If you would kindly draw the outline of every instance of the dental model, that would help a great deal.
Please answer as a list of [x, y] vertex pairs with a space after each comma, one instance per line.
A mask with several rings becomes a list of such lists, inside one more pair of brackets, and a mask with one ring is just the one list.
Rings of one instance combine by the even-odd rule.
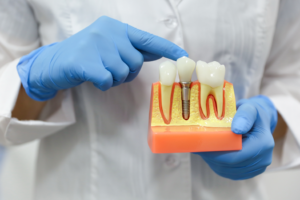
[[208, 95], [211, 94], [213, 95], [216, 101], [218, 114], [218, 118], [222, 116], [223, 106], [223, 88], [225, 72], [225, 66], [215, 61], [208, 63], [201, 61], [197, 61], [196, 71], [199, 83], [200, 82], [201, 85], [201, 107], [204, 115], [207, 117], [207, 109], [206, 104]]
[[191, 79], [193, 72], [195, 68], [195, 61], [194, 61], [191, 59], [184, 56], [185, 57], [182, 57], [177, 60], [177, 64], [178, 72], [180, 80], [182, 96], [182, 115], [185, 120], [188, 120], [190, 115], [190, 91]]
[[169, 61], [166, 61], [160, 64], [159, 72], [159, 76], [161, 85], [161, 98], [163, 114], [167, 120], [170, 120], [170, 115], [169, 117], [170, 111], [170, 105], [172, 92], [173, 84], [174, 84], [177, 73], [177, 70], [175, 65]]
[[[236, 104], [233, 84], [224, 80], [225, 72], [225, 67], [217, 62], [206, 63], [202, 61], [197, 62], [196, 70], [199, 81], [191, 82], [191, 78], [195, 65], [194, 61], [186, 57], [183, 57], [177, 60], [177, 68], [170, 62], [165, 62], [160, 65], [159, 71], [160, 81], [152, 84], [149, 114], [148, 141], [148, 145], [153, 153], [176, 153], [199, 152], [228, 151], [242, 150], [242, 135], [233, 133], [231, 129], [232, 120], [236, 112]], [[174, 82], [178, 70], [180, 82]]]

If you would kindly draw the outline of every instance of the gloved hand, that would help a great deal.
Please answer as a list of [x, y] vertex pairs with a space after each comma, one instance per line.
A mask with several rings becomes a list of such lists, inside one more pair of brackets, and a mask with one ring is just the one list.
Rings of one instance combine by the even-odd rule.
[[167, 40], [143, 31], [137, 29], [131, 26], [105, 16], [101, 17], [88, 27], [78, 33], [63, 41], [42, 47], [21, 59], [18, 65], [17, 69], [23, 85], [28, 95], [33, 99], [41, 101], [50, 99], [54, 97], [58, 90], [70, 88], [78, 85], [86, 81], [93, 82], [96, 87], [104, 91], [109, 89], [110, 87], [119, 85], [125, 82], [132, 81], [138, 74], [144, 61], [152, 61], [164, 57], [175, 60], [183, 56], [189, 56], [186, 52], [178, 46]]
[[244, 99], [237, 102], [238, 109], [232, 123], [232, 131], [237, 134], [243, 134], [243, 148], [239, 151], [217, 152], [210, 152], [198, 153], [206, 162], [214, 172], [223, 177], [235, 180], [249, 179], [264, 172], [267, 166], [271, 164], [272, 160], [272, 154], [274, 146], [274, 141], [272, 135], [277, 123], [277, 112], [272, 102], [265, 96], [260, 95], [249, 99]]

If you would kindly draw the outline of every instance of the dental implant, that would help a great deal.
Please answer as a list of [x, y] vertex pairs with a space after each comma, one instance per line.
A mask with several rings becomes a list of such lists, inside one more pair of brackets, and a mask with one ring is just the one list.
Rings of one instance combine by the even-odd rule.
[[195, 61], [185, 56], [180, 58], [177, 61], [177, 67], [180, 81], [181, 87], [182, 107], [182, 115], [185, 120], [188, 120], [190, 116], [190, 88], [192, 75], [195, 68]]

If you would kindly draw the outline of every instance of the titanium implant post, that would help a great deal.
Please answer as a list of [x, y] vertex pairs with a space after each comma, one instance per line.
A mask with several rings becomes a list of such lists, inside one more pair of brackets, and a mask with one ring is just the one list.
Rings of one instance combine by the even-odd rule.
[[191, 82], [181, 82], [180, 85], [181, 83], [182, 103], [182, 115], [185, 120], [188, 120], [190, 116], [190, 86]]

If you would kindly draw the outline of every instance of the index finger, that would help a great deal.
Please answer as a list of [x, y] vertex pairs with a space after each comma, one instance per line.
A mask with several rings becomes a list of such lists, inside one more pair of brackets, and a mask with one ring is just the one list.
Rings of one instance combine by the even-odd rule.
[[179, 58], [184, 56], [188, 57], [188, 55], [186, 51], [177, 45], [165, 39], [160, 37], [141, 30], [140, 30], [129, 25], [127, 25], [127, 31], [128, 37], [133, 46], [137, 49], [145, 51], [156, 55], [165, 57], [176, 61]]

